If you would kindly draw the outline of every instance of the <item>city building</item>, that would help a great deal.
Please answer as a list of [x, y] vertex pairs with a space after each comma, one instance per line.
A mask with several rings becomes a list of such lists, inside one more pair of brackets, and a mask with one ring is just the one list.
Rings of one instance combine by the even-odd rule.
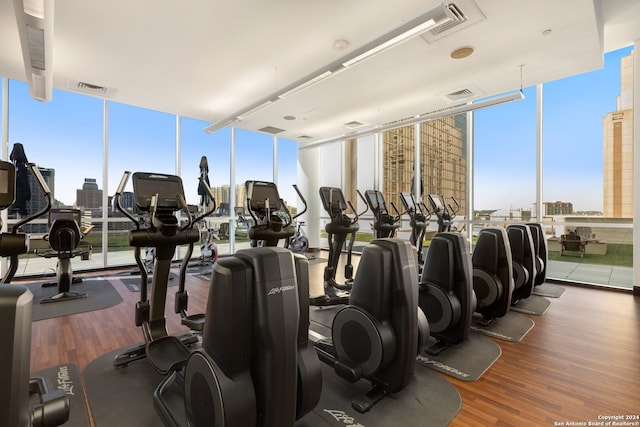
[[560, 215], [570, 215], [574, 213], [573, 204], [570, 202], [554, 201], [556, 202], [543, 202], [543, 216]]
[[634, 71], [632, 50], [631, 55], [621, 58], [620, 94], [617, 98], [617, 108], [615, 112], [608, 113], [603, 120], [603, 216], [611, 218], [633, 218], [633, 161], [634, 141], [633, 128], [634, 124], [633, 97], [633, 79]]
[[[427, 202], [427, 194], [439, 194], [447, 200], [454, 196], [460, 204], [459, 212], [466, 212], [466, 188], [467, 150], [466, 146], [467, 132], [467, 119], [465, 113], [449, 117], [426, 122], [420, 124], [420, 137], [421, 192], [423, 201]], [[383, 193], [386, 201], [395, 203], [398, 208], [402, 207], [398, 193], [413, 191], [416, 134], [416, 126], [408, 126], [384, 132], [383, 140]]]
[[101, 211], [102, 201], [102, 190], [98, 188], [96, 179], [92, 178], [85, 178], [82, 188], [76, 191], [76, 204], [77, 208], [86, 211], [91, 211], [93, 216], [99, 215]]
[[[29, 182], [31, 197], [27, 204], [27, 209], [29, 214], [33, 214], [45, 208], [47, 201], [45, 196], [34, 177], [29, 172]], [[48, 186], [51, 192], [52, 205], [55, 198], [55, 169], [49, 168], [37, 167]]]

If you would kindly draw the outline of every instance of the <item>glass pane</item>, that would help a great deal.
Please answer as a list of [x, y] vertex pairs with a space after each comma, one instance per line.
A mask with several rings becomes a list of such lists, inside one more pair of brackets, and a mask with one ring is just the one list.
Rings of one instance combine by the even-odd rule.
[[[91, 244], [93, 256], [86, 260], [79, 256], [72, 259], [72, 267], [77, 270], [103, 266], [101, 254], [102, 179], [103, 148], [102, 139], [102, 100], [62, 91], [54, 90], [52, 102], [44, 103], [30, 99], [27, 83], [11, 80], [9, 84], [9, 127], [8, 131], [9, 153], [13, 152], [16, 163], [22, 163], [26, 160], [37, 165], [52, 191], [53, 208], [76, 208], [80, 210], [81, 226], [95, 226], [78, 247], [88, 254]], [[24, 186], [19, 185], [16, 203], [9, 211], [9, 230], [15, 223], [16, 218], [34, 214], [46, 205], [44, 195], [28, 172]], [[21, 261], [18, 274], [53, 274], [56, 269], [57, 257], [45, 258], [32, 254], [25, 256], [30, 258], [28, 262]], [[51, 250], [49, 244], [40, 238], [49, 229], [46, 215], [23, 228], [26, 233], [33, 233], [30, 245], [31, 249], [37, 249], [40, 256]], [[24, 157], [19, 155], [19, 144], [23, 146]]]
[[[284, 139], [278, 139], [278, 180], [277, 184], [280, 195], [286, 203], [292, 215], [296, 215], [297, 211], [303, 209], [303, 204], [298, 198], [293, 186], [297, 181], [297, 166], [298, 146], [296, 141]], [[309, 195], [302, 194], [306, 199]]]
[[236, 235], [236, 249], [249, 247], [246, 221], [240, 219], [249, 217], [246, 201], [247, 197], [245, 189], [245, 181], [250, 180], [273, 181], [273, 136], [240, 130], [236, 130], [236, 204], [235, 208], [237, 222]]
[[[549, 262], [548, 276], [558, 279], [632, 288], [633, 146], [633, 60], [631, 47], [605, 54], [605, 65], [603, 69], [545, 84], [544, 91], [544, 220], [548, 234]], [[574, 248], [569, 241], [576, 236], [582, 242]]]
[[216, 200], [216, 209], [213, 215], [204, 219], [200, 224], [201, 236], [200, 244], [194, 248], [193, 258], [201, 257], [204, 253], [206, 259], [209, 253], [208, 245], [215, 242], [219, 253], [229, 253], [229, 243], [228, 226], [230, 217], [229, 212], [230, 149], [230, 132], [229, 127], [209, 135], [202, 130], [208, 125], [208, 123], [192, 119], [181, 118], [181, 174], [185, 188], [188, 203], [201, 206], [201, 195], [197, 193], [200, 174], [200, 165], [203, 155], [207, 158], [208, 170], [207, 175]]
[[[152, 172], [168, 174], [175, 174], [176, 168], [175, 156], [176, 148], [175, 136], [176, 132], [175, 116], [150, 110], [112, 102], [108, 103], [109, 122], [109, 195], [113, 196], [123, 175], [124, 171], [137, 172]], [[131, 225], [129, 220], [118, 211], [110, 213], [109, 226], [109, 265], [134, 264], [133, 250], [128, 244], [127, 234]], [[129, 181], [122, 199], [124, 207], [133, 209], [133, 203], [131, 182]]]
[[512, 222], [530, 221], [536, 197], [536, 92], [534, 87], [524, 89], [525, 96], [524, 100], [474, 111], [474, 216], [476, 220], [490, 219], [495, 222], [507, 223]]

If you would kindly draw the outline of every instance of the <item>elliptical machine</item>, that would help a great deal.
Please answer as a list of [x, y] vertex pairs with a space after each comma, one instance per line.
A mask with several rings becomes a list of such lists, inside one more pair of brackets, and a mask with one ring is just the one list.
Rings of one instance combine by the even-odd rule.
[[436, 214], [438, 221], [438, 232], [447, 232], [451, 231], [452, 223], [460, 207], [460, 206], [455, 197], [451, 196], [451, 200], [454, 205], [446, 204], [443, 197], [437, 194], [429, 194], [428, 197], [434, 213]]
[[277, 246], [280, 240], [284, 240], [287, 248], [291, 237], [295, 234], [295, 230], [292, 224], [293, 219], [284, 202], [280, 197], [276, 184], [271, 182], [250, 180], [245, 182], [247, 198], [247, 206], [253, 221], [248, 230], [248, 234], [252, 247], [263, 246]]
[[521, 300], [527, 298], [532, 294], [537, 273], [536, 270], [535, 252], [532, 234], [530, 227], [524, 224], [513, 224], [506, 227], [512, 253], [514, 288], [512, 296], [512, 305], [516, 304]]
[[[324, 271], [324, 295], [317, 297], [311, 298], [310, 305], [321, 306], [344, 304], [349, 303], [349, 293], [353, 280], [352, 254], [356, 233], [359, 229], [358, 218], [368, 210], [367, 202], [359, 191], [356, 192], [365, 204], [365, 210], [359, 214], [350, 201], [346, 202], [342, 190], [335, 187], [320, 187], [319, 192], [324, 209], [329, 215], [331, 221], [324, 226], [328, 236], [329, 254], [327, 265]], [[336, 283], [336, 273], [342, 249], [346, 241], [347, 235], [351, 235], [347, 249], [347, 261], [345, 265], [345, 284]], [[347, 213], [347, 205], [355, 213], [352, 218]]]
[[420, 307], [425, 313], [429, 322], [432, 336], [436, 341], [426, 349], [427, 354], [437, 355], [450, 346], [460, 343], [466, 339], [469, 333], [472, 318], [477, 302], [473, 287], [472, 262], [467, 241], [460, 233], [450, 231], [453, 219], [460, 206], [454, 197], [450, 197], [455, 206], [445, 204], [441, 195], [429, 194], [429, 200], [434, 212], [438, 218], [438, 231], [432, 240], [425, 261], [420, 283]]
[[418, 259], [419, 272], [422, 273], [424, 263], [423, 250], [423, 246], [426, 230], [431, 217], [431, 213], [421, 200], [419, 201], [414, 197], [413, 193], [401, 192], [400, 197], [406, 212], [410, 218], [410, 225], [411, 229], [410, 240], [411, 244], [416, 247]]
[[466, 239], [459, 233], [453, 232], [439, 232], [433, 237], [426, 257], [420, 282], [419, 305], [429, 321], [431, 335], [436, 341], [426, 349], [427, 354], [435, 355], [452, 345], [460, 343], [466, 339], [469, 333], [472, 318], [476, 305], [476, 297], [473, 290], [473, 280], [471, 264], [471, 257]]
[[349, 304], [338, 311], [333, 319], [330, 339], [318, 341], [315, 346], [321, 360], [334, 368], [336, 374], [351, 383], [364, 379], [370, 381], [373, 387], [368, 393], [355, 399], [351, 406], [359, 412], [366, 412], [385, 396], [399, 391], [408, 385], [413, 376], [417, 357], [429, 341], [429, 325], [422, 310], [418, 310], [418, 293], [416, 257], [410, 243], [404, 240], [387, 238], [374, 240], [363, 250], [358, 270], [351, 291]]
[[534, 283], [534, 286], [539, 286], [543, 284], [546, 279], [546, 274], [548, 255], [546, 241], [541, 223], [528, 223], [525, 225], [529, 226], [531, 231], [534, 245], [536, 271], [536, 275]]
[[495, 319], [504, 316], [509, 312], [514, 288], [512, 256], [511, 249], [507, 233], [503, 227], [492, 227], [482, 229], [479, 233], [472, 256], [473, 270], [473, 286], [477, 301], [476, 311], [483, 316], [475, 322], [485, 327]]
[[[190, 227], [195, 220], [179, 228], [174, 212], [186, 209], [181, 181], [177, 176], [136, 172], [133, 176], [135, 202], [139, 208], [150, 213], [151, 228], [130, 231], [130, 243], [136, 247], [136, 260], [140, 266], [139, 246], [155, 245], [158, 259], [154, 267], [153, 308], [142, 301], [137, 306], [136, 317], [141, 319], [146, 341], [145, 352], [150, 365], [165, 378], [154, 392], [154, 405], [164, 424], [173, 427], [181, 425], [164, 398], [167, 390], [178, 380], [184, 391], [185, 407], [189, 425], [197, 427], [212, 426], [219, 427], [290, 426], [316, 406], [321, 392], [321, 377], [318, 359], [308, 341], [308, 262], [305, 257], [295, 256], [286, 248], [262, 247], [239, 251], [236, 255], [219, 260], [214, 264], [202, 334], [202, 347], [191, 352], [182, 340], [165, 333], [164, 302], [169, 263], [177, 244], [193, 244], [197, 239], [197, 231]], [[120, 210], [119, 200], [128, 176], [126, 172], [115, 197]], [[187, 252], [183, 265], [187, 263], [191, 253]]]
[[366, 201], [368, 206], [374, 215], [374, 222], [373, 226], [374, 230], [374, 238], [391, 238], [395, 237], [396, 231], [400, 226], [400, 221], [401, 215], [393, 202], [389, 203], [395, 212], [393, 216], [388, 209], [383, 194], [377, 190], [366, 190], [365, 195]]
[[[40, 187], [46, 195], [47, 205], [44, 209], [19, 221], [13, 228], [11, 233], [0, 233], [0, 257], [10, 257], [10, 266], [0, 285], [0, 322], [2, 329], [0, 336], [0, 367], [0, 399], [3, 403], [3, 408], [0, 412], [0, 426], [39, 427], [55, 427], [66, 423], [69, 417], [70, 407], [69, 399], [64, 390], [52, 390], [44, 378], [30, 378], [30, 356], [33, 294], [23, 285], [8, 285], [18, 269], [18, 256], [28, 252], [28, 238], [24, 233], [18, 232], [21, 226], [46, 213], [51, 208], [51, 193], [35, 164], [27, 164]], [[5, 185], [0, 186], [0, 210], [4, 210], [15, 202], [15, 166], [8, 162], [0, 161], [0, 182]], [[30, 395], [39, 395], [37, 405], [30, 406]], [[0, 217], [0, 229], [3, 224]]]

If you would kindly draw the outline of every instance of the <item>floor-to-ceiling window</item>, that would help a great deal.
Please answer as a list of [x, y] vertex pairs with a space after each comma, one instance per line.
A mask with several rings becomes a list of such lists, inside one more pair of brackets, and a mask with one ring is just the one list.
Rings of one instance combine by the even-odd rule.
[[181, 174], [189, 204], [200, 205], [202, 195], [198, 193], [199, 185], [200, 169], [204, 156], [208, 167], [207, 174], [210, 186], [215, 197], [216, 208], [213, 214], [205, 219], [198, 225], [201, 231], [201, 241], [194, 251], [194, 257], [200, 256], [200, 246], [205, 245], [210, 241], [216, 243], [219, 253], [229, 253], [229, 221], [233, 216], [233, 210], [229, 207], [230, 195], [230, 132], [228, 128], [211, 134], [203, 132], [208, 123], [197, 120], [185, 118], [181, 118]]
[[236, 130], [236, 188], [231, 191], [235, 191], [236, 199], [236, 205], [234, 209], [236, 216], [237, 224], [235, 236], [237, 242], [235, 248], [237, 249], [249, 246], [247, 234], [247, 221], [250, 217], [247, 207], [247, 195], [245, 189], [245, 182], [248, 180], [273, 181], [273, 145], [273, 136], [240, 130]]
[[526, 88], [524, 100], [474, 111], [474, 151], [473, 155], [474, 167], [474, 229], [497, 224], [505, 225], [514, 222], [529, 221], [534, 213], [534, 206], [536, 199], [536, 97], [535, 88]]
[[[151, 172], [169, 174], [176, 174], [176, 121], [173, 115], [113, 102], [108, 102], [108, 134], [109, 156], [108, 171], [109, 177], [108, 194], [113, 197], [124, 171], [137, 172]], [[131, 248], [128, 244], [127, 232], [131, 227], [130, 221], [118, 212], [112, 212], [109, 222], [109, 265], [130, 264], [134, 262]], [[125, 207], [134, 210], [132, 197], [123, 198], [123, 202], [128, 201]], [[131, 179], [124, 192], [132, 192]]]
[[[91, 256], [73, 258], [72, 263], [74, 270], [102, 266], [101, 216], [103, 211], [101, 192], [103, 187], [102, 176], [103, 153], [102, 134], [102, 100], [64, 91], [53, 90], [53, 102], [45, 103], [33, 100], [25, 83], [11, 79], [9, 86], [8, 152], [16, 157], [22, 147], [26, 160], [36, 164], [51, 189], [53, 209], [76, 208], [80, 210], [82, 228], [94, 224], [94, 229], [80, 242], [80, 248], [88, 252], [91, 245]], [[51, 250], [47, 242], [39, 238], [48, 231], [48, 219], [45, 215], [24, 228], [25, 232], [32, 233], [31, 248], [38, 251], [22, 256], [17, 274], [54, 274], [57, 258], [42, 258], [43, 254]], [[9, 229], [17, 218], [35, 214], [46, 205], [46, 199], [33, 178], [29, 176], [27, 185], [28, 191], [21, 190], [13, 207], [9, 209]]]
[[[633, 60], [631, 47], [605, 54], [605, 68], [543, 85], [544, 207], [544, 221], [549, 243], [549, 276], [554, 278], [632, 288], [633, 158]], [[579, 244], [567, 242], [578, 238]]]
[[[303, 210], [303, 205], [292, 186], [297, 183], [297, 142], [286, 139], [278, 139], [277, 143], [278, 151], [277, 157], [278, 161], [277, 172], [277, 183], [280, 195], [287, 205], [293, 216], [297, 213], [298, 209]], [[307, 195], [302, 194], [306, 200]]]

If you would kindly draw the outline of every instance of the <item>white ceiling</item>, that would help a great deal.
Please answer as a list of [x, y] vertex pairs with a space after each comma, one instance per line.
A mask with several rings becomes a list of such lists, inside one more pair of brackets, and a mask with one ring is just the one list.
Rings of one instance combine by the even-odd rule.
[[[225, 119], [325, 66], [441, 3], [435, 0], [185, 0], [59, 0], [54, 2], [53, 87], [66, 90], [79, 81], [115, 90], [110, 100], [210, 122]], [[640, 41], [640, 0], [449, 0], [477, 21], [454, 28], [433, 41], [419, 36], [285, 99], [280, 100], [234, 124], [238, 128], [256, 130], [269, 126], [284, 130], [277, 136], [309, 142], [346, 133], [345, 123], [355, 121], [378, 125], [452, 105], [443, 95], [464, 88], [472, 89], [476, 99], [520, 89], [522, 64], [524, 87], [597, 69], [603, 65], [603, 53]], [[25, 81], [25, 73], [12, 0], [0, 0], [0, 76]], [[463, 60], [450, 59], [450, 52], [464, 46], [474, 47], [474, 54]], [[351, 45], [341, 52], [332, 48], [333, 41], [347, 39]]]

